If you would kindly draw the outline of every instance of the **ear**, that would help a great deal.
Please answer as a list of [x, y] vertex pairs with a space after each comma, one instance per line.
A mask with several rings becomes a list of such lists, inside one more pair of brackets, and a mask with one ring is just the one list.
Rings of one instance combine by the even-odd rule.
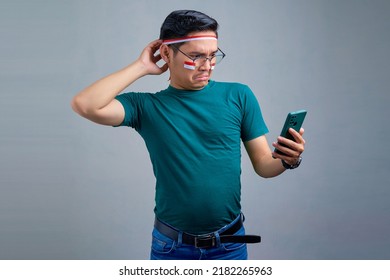
[[160, 54], [162, 59], [167, 63], [169, 63], [170, 59], [170, 48], [166, 45], [162, 44], [160, 47]]

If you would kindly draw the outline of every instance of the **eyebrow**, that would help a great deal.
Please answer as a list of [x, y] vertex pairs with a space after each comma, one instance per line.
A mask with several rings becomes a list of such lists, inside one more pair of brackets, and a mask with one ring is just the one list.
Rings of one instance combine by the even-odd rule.
[[[195, 55], [193, 56], [200, 55], [206, 56], [206, 53], [202, 52], [193, 51], [188, 53], [190, 55]], [[214, 54], [218, 52], [218, 49], [215, 49], [217, 50], [211, 52], [211, 54]]]

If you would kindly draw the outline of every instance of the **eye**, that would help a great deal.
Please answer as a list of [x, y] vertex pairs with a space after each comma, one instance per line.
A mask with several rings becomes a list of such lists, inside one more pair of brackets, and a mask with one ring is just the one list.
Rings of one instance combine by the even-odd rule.
[[204, 58], [206, 56], [202, 55], [198, 54], [200, 55], [195, 55], [193, 56], [195, 60]]

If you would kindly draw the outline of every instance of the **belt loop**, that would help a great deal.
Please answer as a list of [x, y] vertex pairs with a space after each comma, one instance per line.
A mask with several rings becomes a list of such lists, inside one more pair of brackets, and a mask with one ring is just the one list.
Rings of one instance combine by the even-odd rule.
[[183, 232], [181, 231], [178, 232], [177, 247], [181, 247], [182, 243]]
[[217, 230], [214, 234], [216, 242], [215, 246], [218, 247], [222, 246], [221, 245], [221, 242], [219, 233]]

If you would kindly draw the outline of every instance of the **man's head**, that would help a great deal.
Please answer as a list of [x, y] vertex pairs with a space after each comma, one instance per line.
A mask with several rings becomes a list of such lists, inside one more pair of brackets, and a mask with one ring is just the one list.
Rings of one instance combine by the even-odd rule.
[[[168, 15], [161, 27], [160, 38], [164, 42], [160, 48], [160, 52], [163, 59], [168, 65], [171, 73], [171, 85], [180, 89], [200, 89], [207, 85], [211, 75], [215, 60], [214, 55], [219, 52], [217, 41], [218, 32], [217, 34], [218, 25], [217, 21], [210, 17], [200, 12], [188, 10], [175, 11]], [[191, 70], [185, 65], [193, 65]], [[202, 58], [194, 61], [198, 57], [204, 57]], [[203, 58], [205, 57], [211, 58], [208, 60]]]

